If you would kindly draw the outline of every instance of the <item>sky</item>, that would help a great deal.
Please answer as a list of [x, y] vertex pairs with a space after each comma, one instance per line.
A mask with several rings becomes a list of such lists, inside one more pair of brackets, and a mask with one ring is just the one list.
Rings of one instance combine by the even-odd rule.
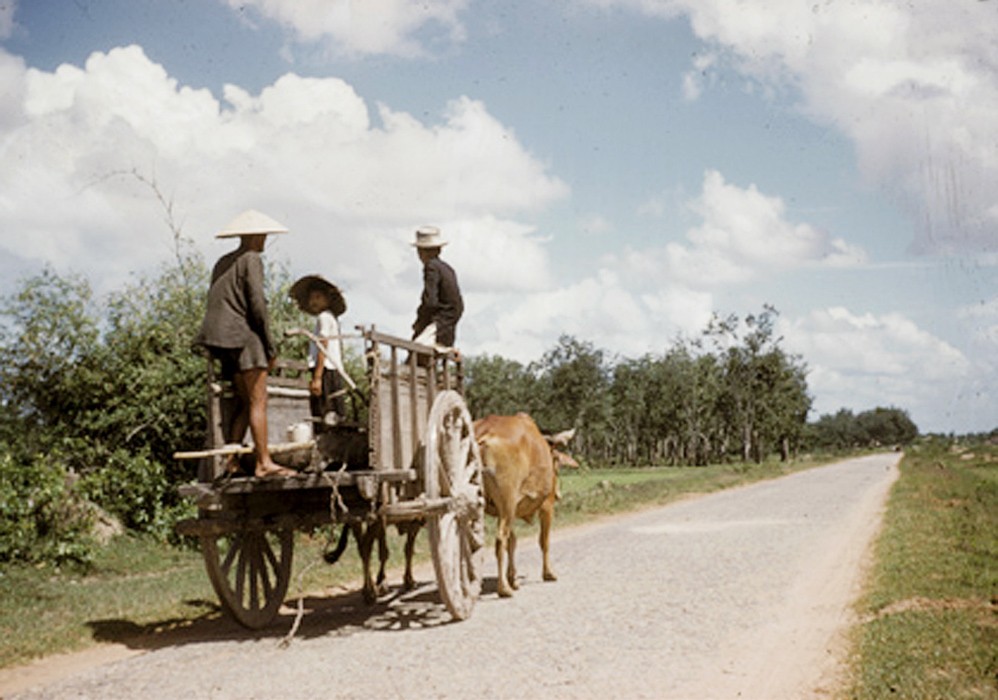
[[905, 409], [923, 432], [978, 432], [998, 427], [998, 0], [549, 0], [541, 3], [474, 0], [0, 0], [0, 294], [46, 267], [87, 277], [99, 295], [113, 292], [173, 261], [175, 232], [191, 241], [210, 263], [234, 245], [213, 235], [244, 209], [255, 208], [288, 226], [290, 234], [270, 237], [265, 255], [295, 276], [317, 272], [343, 288], [349, 307], [342, 321], [408, 337], [422, 286], [419, 262], [410, 244], [417, 226], [438, 225], [448, 243], [442, 256], [456, 268], [467, 307], [456, 342], [465, 354], [494, 354], [526, 363], [538, 359], [566, 333], [621, 360], [663, 354], [678, 338], [697, 338], [714, 315], [744, 317], [774, 306], [781, 346], [807, 363], [812, 416], [886, 406]]

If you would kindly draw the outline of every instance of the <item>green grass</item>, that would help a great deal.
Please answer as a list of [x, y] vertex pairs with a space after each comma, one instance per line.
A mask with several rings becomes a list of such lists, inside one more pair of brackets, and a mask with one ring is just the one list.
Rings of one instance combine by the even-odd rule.
[[994, 446], [957, 450], [938, 445], [926, 445], [909, 451], [902, 463], [900, 479], [892, 491], [868, 589], [859, 606], [863, 622], [855, 631], [852, 686], [844, 697], [857, 700], [887, 699], [998, 699], [998, 499], [998, 450]]
[[761, 464], [731, 464], [700, 467], [662, 467], [635, 469], [589, 470], [562, 469], [560, 481], [562, 497], [556, 508], [556, 522], [563, 525], [576, 524], [599, 516], [666, 504], [694, 494], [702, 494], [781, 476], [833, 461], [829, 458], [806, 457], [790, 463], [768, 461]]
[[[116, 539], [111, 547], [102, 550], [93, 566], [86, 572], [57, 569], [51, 566], [8, 566], [0, 570], [0, 668], [21, 663], [49, 654], [82, 649], [100, 642], [146, 638], [150, 644], [157, 635], [218, 618], [222, 616], [199, 551], [176, 548], [153, 540], [126, 536]], [[352, 583], [360, 578], [360, 563], [353, 546], [335, 567], [320, 562], [329, 530], [311, 536], [299, 532], [297, 536], [294, 567], [288, 594], [290, 599], [303, 592]], [[401, 552], [401, 542], [392, 537], [393, 553]]]
[[[141, 638], [150, 647], [167, 632], [207, 623], [222, 616], [198, 551], [179, 549], [145, 538], [120, 537], [100, 553], [92, 567], [85, 572], [44, 567], [7, 566], [0, 569], [0, 668], [18, 664], [49, 654], [82, 649], [103, 641], [123, 641]], [[591, 521], [605, 515], [667, 503], [693, 493], [705, 493], [816, 466], [820, 461], [805, 458], [790, 465], [773, 462], [755, 465], [598, 470], [562, 470], [561, 489], [563, 496], [556, 509], [555, 527]], [[295, 562], [288, 594], [291, 603], [302, 593], [327, 591], [339, 586], [356, 586], [362, 572], [353, 544], [334, 567], [320, 562], [328, 537], [328, 529], [309, 534], [297, 533]], [[390, 529], [391, 566], [401, 566], [402, 541]], [[417, 544], [417, 561], [426, 561], [429, 557], [424, 530]], [[531, 527], [518, 522], [518, 533], [529, 536]], [[494, 536], [494, 518], [487, 519], [489, 539]], [[400, 576], [396, 571], [389, 583], [398, 585]]]

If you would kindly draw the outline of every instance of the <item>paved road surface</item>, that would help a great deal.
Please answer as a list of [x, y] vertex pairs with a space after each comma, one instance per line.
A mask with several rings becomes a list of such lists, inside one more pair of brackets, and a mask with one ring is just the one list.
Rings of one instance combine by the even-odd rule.
[[[520, 540], [518, 563], [524, 581], [514, 599], [498, 600], [491, 577], [470, 621], [450, 624], [429, 583], [414, 593], [367, 610], [356, 593], [309, 600], [312, 611], [287, 649], [277, 644], [289, 628], [290, 616], [265, 633], [249, 634], [227, 622], [173, 638], [170, 645], [75, 672], [59, 681], [14, 693], [0, 691], [5, 700], [47, 698], [110, 700], [118, 698], [168, 699], [469, 698], [732, 698], [768, 700], [826, 697], [834, 685], [842, 630], [849, 621], [849, 602], [857, 593], [861, 558], [878, 525], [882, 504], [896, 473], [897, 453], [856, 459], [555, 534], [552, 563], [561, 580], [543, 584], [535, 541]], [[496, 564], [490, 554], [486, 571], [490, 577]]]

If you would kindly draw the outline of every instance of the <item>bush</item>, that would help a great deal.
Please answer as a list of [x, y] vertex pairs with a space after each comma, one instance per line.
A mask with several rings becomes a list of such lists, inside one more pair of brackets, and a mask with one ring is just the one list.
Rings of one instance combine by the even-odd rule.
[[99, 461], [91, 464], [83, 474], [80, 483], [81, 493], [89, 500], [118, 518], [127, 529], [148, 532], [163, 537], [172, 523], [165, 523], [164, 503], [170, 498], [169, 487], [162, 465], [149, 459], [144, 455], [132, 455], [123, 450], [119, 449], [98, 457]]
[[20, 460], [9, 454], [2, 454], [0, 461], [0, 562], [19, 561], [89, 564], [93, 557], [95, 543], [90, 535], [92, 523], [92, 510], [87, 508], [73, 486], [73, 480], [62, 464], [39, 455], [29, 460]]

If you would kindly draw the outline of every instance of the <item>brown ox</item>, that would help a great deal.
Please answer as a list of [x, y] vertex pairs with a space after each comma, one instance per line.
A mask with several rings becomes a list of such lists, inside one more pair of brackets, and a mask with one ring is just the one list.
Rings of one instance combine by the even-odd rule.
[[[382, 596], [390, 592], [386, 582], [386, 565], [389, 555], [385, 526], [381, 520], [376, 519], [369, 521], [355, 519], [344, 525], [335, 548], [324, 553], [326, 563], [335, 564], [340, 558], [348, 545], [349, 535], [352, 531], [357, 543], [363, 571], [363, 597], [366, 603], [373, 604]], [[369, 458], [367, 437], [364, 433], [327, 431], [319, 435], [318, 440], [320, 452], [331, 463], [344, 465], [348, 471], [363, 471], [369, 468]], [[412, 590], [416, 584], [413, 573], [413, 558], [416, 536], [421, 525], [420, 519], [398, 523], [396, 527], [400, 535], [406, 535], [404, 549], [405, 557], [404, 590]], [[378, 548], [378, 569], [376, 577], [372, 569], [375, 544]]]
[[542, 435], [533, 419], [523, 412], [513, 416], [489, 416], [474, 422], [474, 432], [481, 452], [486, 498], [486, 512], [499, 518], [495, 549], [498, 566], [498, 595], [508, 598], [518, 586], [514, 559], [516, 542], [512, 521], [518, 517], [530, 522], [534, 514], [539, 512], [540, 528], [539, 542], [543, 559], [543, 580], [549, 581], [557, 580], [549, 562], [549, 539], [555, 501], [558, 497], [558, 470], [560, 465], [579, 466], [572, 458], [554, 449], [554, 445], [565, 445], [574, 434], [574, 430], [564, 432], [552, 437]]
[[[357, 521], [343, 527], [336, 548], [324, 553], [326, 563], [333, 564], [339, 560], [347, 546], [351, 530], [357, 542], [363, 570], [363, 582], [362, 595], [366, 603], [373, 604], [382, 596], [389, 592], [386, 580], [386, 565], [389, 555], [385, 528], [381, 522], [377, 520], [372, 522], [363, 522]], [[405, 559], [405, 569], [403, 581], [403, 590], [408, 591], [414, 589], [416, 585], [412, 566], [416, 536], [422, 524], [419, 520], [398, 523], [397, 527], [399, 534], [407, 536], [404, 547]], [[372, 570], [372, 557], [375, 543], [378, 547], [379, 568], [376, 578]]]

